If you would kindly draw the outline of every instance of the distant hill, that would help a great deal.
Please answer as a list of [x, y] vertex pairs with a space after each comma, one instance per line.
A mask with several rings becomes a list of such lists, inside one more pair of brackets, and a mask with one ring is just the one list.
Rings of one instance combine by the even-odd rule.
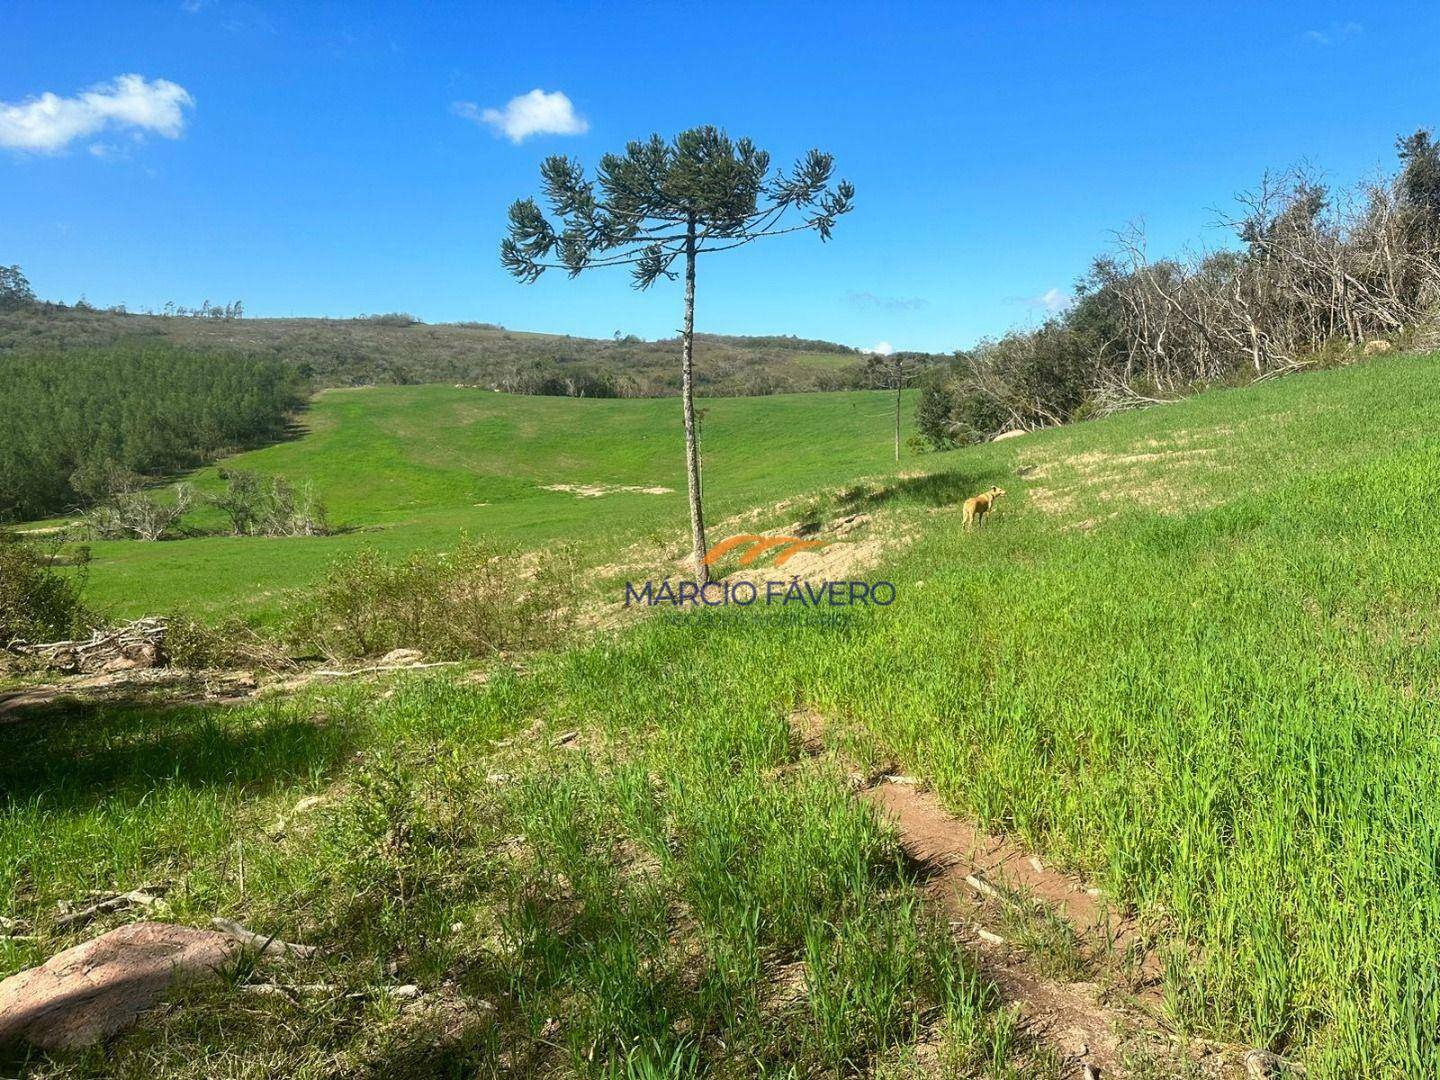
[[[649, 342], [634, 338], [603, 340], [516, 331], [484, 323], [424, 324], [400, 313], [349, 319], [294, 318], [224, 318], [141, 314], [39, 303], [20, 310], [0, 311], [0, 355], [47, 353], [133, 342], [167, 343], [185, 348], [233, 350], [274, 357], [293, 365], [317, 387], [441, 383], [472, 385], [517, 393], [596, 397], [664, 396], [678, 392], [678, 339]], [[713, 395], [746, 395], [859, 388], [863, 383], [864, 353], [839, 344], [782, 336], [748, 337], [697, 335], [697, 380], [703, 392]]]

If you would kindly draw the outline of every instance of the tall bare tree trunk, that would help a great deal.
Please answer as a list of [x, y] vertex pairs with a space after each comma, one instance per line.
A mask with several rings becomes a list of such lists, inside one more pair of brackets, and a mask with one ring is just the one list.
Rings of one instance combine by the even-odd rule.
[[702, 585], [710, 579], [705, 559], [707, 550], [704, 525], [698, 440], [692, 387], [696, 246], [696, 223], [693, 216], [688, 220], [686, 237], [685, 310], [682, 337], [682, 403], [685, 435], [688, 493], [692, 528], [693, 554], [696, 579]]
[[900, 458], [901, 414], [901, 381], [897, 370], [896, 380], [895, 415], [895, 459], [898, 464]]

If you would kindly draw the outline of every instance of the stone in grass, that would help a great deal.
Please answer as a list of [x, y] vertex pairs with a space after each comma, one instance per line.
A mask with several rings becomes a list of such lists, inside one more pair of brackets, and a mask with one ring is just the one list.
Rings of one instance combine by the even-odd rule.
[[231, 936], [218, 932], [152, 922], [136, 921], [57, 954], [41, 966], [18, 973], [0, 983], [0, 1046], [24, 1042], [45, 1050], [87, 1047], [133, 1024], [139, 1015], [159, 1003], [173, 986], [219, 977], [218, 972], [242, 946]]

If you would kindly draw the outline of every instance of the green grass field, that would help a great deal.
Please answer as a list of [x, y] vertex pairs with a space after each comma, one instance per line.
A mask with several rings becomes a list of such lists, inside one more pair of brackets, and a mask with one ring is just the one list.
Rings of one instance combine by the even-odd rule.
[[[329, 950], [308, 980], [355, 988], [358, 998], [254, 998], [222, 986], [154, 1017], [110, 1051], [55, 1065], [65, 1075], [506, 1075], [916, 1075], [922, 1042], [956, 1075], [1060, 1075], [1061, 1066], [1018, 1032], [998, 993], [918, 906], [892, 834], [848, 795], [843, 767], [805, 755], [787, 721], [798, 708], [816, 712], [845, 753], [923, 778], [951, 805], [1093, 879], [1149, 926], [1164, 967], [1162, 1029], [1281, 1052], [1318, 1077], [1435, 1075], [1440, 1066], [1440, 715], [1440, 644], [1434, 625], [1440, 594], [1440, 357], [1402, 357], [1260, 385], [906, 463], [929, 474], [886, 479], [881, 396], [712, 403], [710, 469], [719, 510], [873, 473], [871, 486], [828, 496], [830, 506], [889, 506], [916, 540], [884, 568], [898, 599], [832, 624], [738, 610], [643, 622], [537, 659], [528, 673], [479, 686], [443, 676], [406, 680], [392, 696], [355, 686], [227, 709], [106, 708], [0, 726], [0, 908], [33, 924], [35, 941], [0, 944], [0, 973], [17, 970], [76, 938], [54, 926], [56, 900], [157, 879], [171, 884], [171, 917], [199, 923], [218, 911]], [[625, 452], [618, 436], [576, 443], [571, 409], [615, 419], [649, 403], [499, 402], [429, 389], [326, 396], [309, 439], [265, 451], [256, 461], [300, 475], [300, 459], [380, 463], [369, 482], [336, 476], [332, 499], [355, 517], [383, 513], [382, 476], [402, 474], [416, 503], [375, 534], [435, 538], [473, 520], [466, 501], [508, 506], [511, 538], [576, 535], [591, 511], [623, 528], [661, 527], [664, 502], [588, 500], [547, 526], [535, 482], [674, 483], [672, 430]], [[472, 453], [417, 421], [401, 402], [435, 401], [477, 420]], [[989, 526], [961, 531], [952, 495], [995, 482], [1010, 492]], [[326, 809], [272, 838], [264, 827], [309, 792], [327, 792]], [[388, 980], [417, 982], [433, 1006], [404, 1012], [372, 989]], [[539, 442], [549, 451], [481, 471], [487, 452]], [[157, 575], [166, 553], [232, 544], [205, 540], [143, 549]], [[826, 447], [796, 463], [772, 451], [786, 442]], [[771, 427], [741, 425], [741, 409], [770, 410]]]
[[[529, 550], [557, 541], [575, 541], [589, 564], [605, 563], [630, 542], [684, 537], [688, 530], [679, 405], [672, 399], [612, 400], [523, 397], [437, 385], [326, 391], [304, 417], [310, 430], [303, 438], [232, 458], [224, 464], [311, 482], [328, 505], [334, 524], [348, 531], [326, 538], [239, 538], [216, 535], [158, 543], [94, 542], [86, 599], [117, 618], [163, 611], [266, 613], [282, 602], [282, 592], [313, 580], [339, 555], [365, 545], [389, 552], [449, 547], [461, 531]], [[883, 393], [849, 392], [701, 401], [707, 511], [714, 522], [739, 511], [863, 476], [893, 474], [893, 397]], [[666, 495], [616, 491], [593, 498], [546, 488], [551, 485], [670, 488]], [[198, 511], [187, 522], [202, 530], [221, 531], [225, 525], [216, 512]], [[194, 478], [202, 490], [219, 486], [211, 468]]]

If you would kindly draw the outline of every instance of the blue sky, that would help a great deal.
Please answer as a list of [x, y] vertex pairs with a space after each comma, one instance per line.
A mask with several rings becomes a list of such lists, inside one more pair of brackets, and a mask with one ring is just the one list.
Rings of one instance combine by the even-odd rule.
[[[178, 0], [141, 4], [10, 0], [0, 11], [0, 263], [20, 263], [42, 297], [138, 307], [243, 299], [251, 315], [334, 315], [406, 310], [428, 321], [473, 319], [565, 334], [666, 336], [680, 324], [678, 285], [635, 294], [622, 270], [520, 285], [501, 271], [496, 252], [510, 201], [537, 191], [538, 162], [556, 152], [591, 163], [631, 139], [711, 122], [752, 137], [782, 162], [819, 145], [857, 187], [856, 209], [826, 246], [809, 236], [781, 238], [701, 263], [696, 326], [724, 333], [790, 333], [856, 345], [949, 350], [1042, 318], [1119, 226], [1143, 218], [1155, 252], [1222, 238], [1212, 211], [1271, 169], [1306, 159], [1343, 184], [1392, 164], [1395, 135], [1440, 123], [1440, 8], [1396, 5], [996, 4], [371, 4]], [[566, 95], [574, 115], [550, 109], [548, 125], [570, 131], [511, 139], [484, 118], [535, 89]]]

